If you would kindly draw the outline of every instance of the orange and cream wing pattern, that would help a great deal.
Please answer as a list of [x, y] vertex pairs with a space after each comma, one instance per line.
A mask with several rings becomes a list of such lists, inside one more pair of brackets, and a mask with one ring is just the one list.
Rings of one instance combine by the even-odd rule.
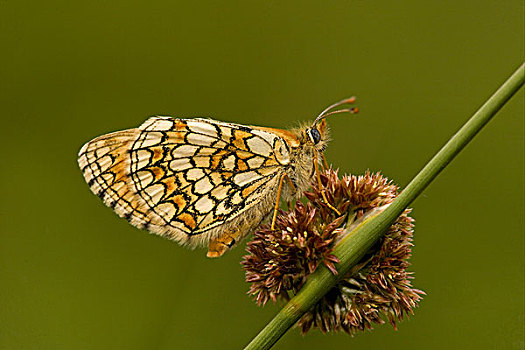
[[187, 244], [205, 244], [206, 241], [197, 237], [238, 216], [257, 203], [260, 198], [276, 188], [284, 166], [290, 162], [290, 150], [284, 139], [269, 130], [206, 119], [177, 119], [170, 117], [151, 117], [137, 129], [126, 130], [101, 136], [85, 144], [79, 152], [79, 164], [91, 189], [121, 216], [126, 218], [134, 225]]

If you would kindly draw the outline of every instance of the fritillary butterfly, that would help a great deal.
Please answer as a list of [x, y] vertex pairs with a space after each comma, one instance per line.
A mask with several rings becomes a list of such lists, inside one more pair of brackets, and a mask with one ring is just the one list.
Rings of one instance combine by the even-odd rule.
[[357, 108], [334, 110], [335, 107], [355, 102], [353, 97], [331, 105], [318, 116], [312, 125], [290, 130], [285, 130], [236, 124], [201, 118], [186, 119], [158, 116], [150, 118], [138, 128], [109, 133], [91, 140], [82, 147], [78, 156], [78, 163], [91, 190], [120, 216], [126, 218], [132, 225], [189, 246], [208, 246], [208, 257], [219, 257], [253, 230], [273, 212], [272, 228], [280, 199], [289, 200], [299, 198], [308, 187], [315, 172], [319, 178], [318, 165], [328, 138], [328, 131], [324, 117], [331, 114], [345, 112], [357, 113]]

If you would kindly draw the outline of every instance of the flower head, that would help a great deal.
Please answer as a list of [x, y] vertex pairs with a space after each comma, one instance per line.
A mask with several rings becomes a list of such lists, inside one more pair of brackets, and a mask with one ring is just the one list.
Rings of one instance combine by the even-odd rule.
[[[273, 231], [267, 226], [262, 226], [254, 235], [253, 240], [246, 245], [248, 253], [242, 263], [246, 272], [246, 279], [251, 285], [249, 292], [260, 306], [268, 301], [287, 300], [298, 292], [308, 277], [321, 263], [337, 275], [336, 265], [339, 261], [333, 253], [334, 247], [345, 231], [345, 226], [359, 220], [372, 210], [391, 203], [398, 193], [398, 188], [379, 173], [359, 176], [344, 176], [340, 180], [336, 171], [328, 168], [321, 176], [322, 188], [312, 183], [312, 191], [304, 194], [308, 200], [305, 204], [298, 201], [290, 212], [280, 211]], [[413, 312], [423, 292], [411, 286], [411, 273], [406, 271], [412, 247], [413, 219], [408, 216], [411, 210], [407, 209], [397, 220], [383, 237], [365, 256], [360, 263], [355, 266], [311, 309], [297, 323], [304, 334], [312, 327], [317, 327], [323, 332], [342, 330], [351, 334], [359, 330], [370, 329], [373, 323], [384, 323], [385, 317], [396, 328], [396, 321]], [[331, 206], [336, 208], [340, 215], [324, 202], [322, 190]]]

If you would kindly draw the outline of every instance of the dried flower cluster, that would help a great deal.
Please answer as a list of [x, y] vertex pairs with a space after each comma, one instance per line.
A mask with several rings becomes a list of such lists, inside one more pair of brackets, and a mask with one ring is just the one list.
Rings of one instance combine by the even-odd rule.
[[[343, 215], [339, 216], [324, 202], [320, 188], [314, 182], [311, 192], [306, 193], [307, 203], [297, 202], [294, 209], [289, 212], [280, 211], [274, 231], [267, 226], [260, 227], [247, 247], [248, 253], [242, 263], [246, 272], [246, 279], [251, 285], [249, 292], [260, 306], [268, 301], [287, 300], [296, 293], [319, 264], [323, 264], [335, 274], [338, 260], [333, 254], [334, 247], [349, 221], [358, 220], [371, 210], [390, 203], [398, 193], [398, 188], [382, 175], [366, 173], [362, 176], [345, 176], [340, 180], [336, 171], [329, 169], [320, 176], [328, 201]], [[413, 219], [408, 216], [410, 210], [406, 210], [397, 220], [377, 245], [371, 249], [359, 264], [339, 280], [338, 284], [301, 318], [298, 324], [304, 334], [312, 327], [317, 327], [323, 332], [342, 330], [353, 335], [359, 330], [371, 329], [373, 323], [383, 324], [386, 317], [396, 329], [396, 321], [411, 313], [425, 292], [411, 287], [411, 273], [406, 271], [412, 247]]]

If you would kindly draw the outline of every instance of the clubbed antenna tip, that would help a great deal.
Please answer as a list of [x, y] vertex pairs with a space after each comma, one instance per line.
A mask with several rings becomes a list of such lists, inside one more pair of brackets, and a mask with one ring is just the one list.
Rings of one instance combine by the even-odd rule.
[[347, 104], [351, 104], [355, 103], [357, 97], [353, 96], [352, 97], [346, 98], [342, 100], [331, 105], [321, 112], [315, 120], [314, 125], [318, 123], [321, 120], [330, 115], [342, 113], [349, 113], [353, 114], [358, 113], [359, 110], [358, 107], [353, 107], [336, 110], [333, 110], [337, 107]]

